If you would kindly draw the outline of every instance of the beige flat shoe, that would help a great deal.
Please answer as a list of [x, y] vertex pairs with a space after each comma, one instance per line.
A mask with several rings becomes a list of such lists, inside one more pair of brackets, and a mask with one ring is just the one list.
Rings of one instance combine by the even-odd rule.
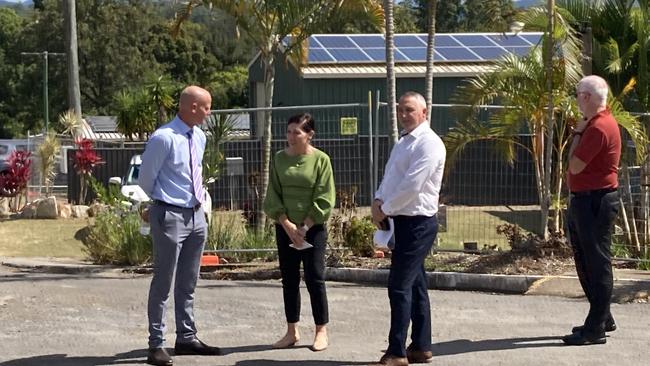
[[327, 349], [328, 345], [328, 337], [327, 335], [324, 335], [320, 336], [316, 336], [313, 344], [311, 348], [312, 351], [317, 352]]
[[292, 347], [298, 343], [299, 339], [299, 337], [295, 337], [287, 335], [284, 336], [284, 337], [272, 345], [272, 348], [277, 349], [287, 348]]

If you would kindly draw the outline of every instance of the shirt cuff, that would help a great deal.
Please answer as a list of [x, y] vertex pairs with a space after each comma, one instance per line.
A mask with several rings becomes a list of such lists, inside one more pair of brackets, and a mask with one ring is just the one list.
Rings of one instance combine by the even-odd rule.
[[392, 212], [393, 212], [391, 205], [387, 204], [389, 203], [384, 202], [380, 207], [383, 213], [387, 216], [392, 216]]

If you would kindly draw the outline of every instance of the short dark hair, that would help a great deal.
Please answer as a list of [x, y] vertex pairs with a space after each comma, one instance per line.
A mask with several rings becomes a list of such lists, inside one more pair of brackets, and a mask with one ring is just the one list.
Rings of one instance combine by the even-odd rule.
[[311, 114], [307, 113], [299, 114], [289, 117], [287, 125], [295, 123], [299, 125], [297, 126], [306, 133], [309, 133], [315, 131], [315, 123], [314, 119]]

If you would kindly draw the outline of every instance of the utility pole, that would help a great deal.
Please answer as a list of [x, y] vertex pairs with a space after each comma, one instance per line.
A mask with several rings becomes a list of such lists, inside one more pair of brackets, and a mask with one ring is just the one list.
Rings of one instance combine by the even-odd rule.
[[68, 95], [69, 109], [73, 109], [78, 119], [81, 119], [81, 109], [80, 88], [79, 77], [78, 54], [77, 36], [76, 13], [76, 0], [64, 0], [65, 16], [65, 34], [68, 72]]
[[45, 51], [41, 52], [21, 52], [21, 55], [28, 56], [42, 56], [44, 64], [43, 65], [43, 107], [45, 126], [45, 131], [47, 134], [49, 126], [49, 122], [48, 83], [48, 62], [49, 56], [65, 56], [65, 53], [56, 53]]

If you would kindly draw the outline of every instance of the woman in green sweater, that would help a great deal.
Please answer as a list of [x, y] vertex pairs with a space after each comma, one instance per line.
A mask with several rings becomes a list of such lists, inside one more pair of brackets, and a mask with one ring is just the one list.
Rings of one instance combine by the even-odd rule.
[[315, 323], [315, 335], [312, 351], [323, 351], [328, 345], [326, 325], [328, 321], [328, 309], [324, 276], [325, 268], [325, 254], [327, 235], [325, 224], [335, 203], [335, 192], [332, 168], [328, 155], [312, 146], [311, 141], [315, 133], [314, 120], [310, 114], [305, 113], [291, 117], [288, 121], [287, 132], [288, 147], [276, 153], [271, 166], [270, 179], [264, 206], [265, 213], [276, 222], [276, 241], [282, 278], [285, 313], [288, 326], [286, 334], [272, 346], [276, 348], [283, 348], [295, 345], [300, 337], [297, 326], [300, 315], [300, 263], [303, 263], [305, 282], [310, 296], [313, 316]]

